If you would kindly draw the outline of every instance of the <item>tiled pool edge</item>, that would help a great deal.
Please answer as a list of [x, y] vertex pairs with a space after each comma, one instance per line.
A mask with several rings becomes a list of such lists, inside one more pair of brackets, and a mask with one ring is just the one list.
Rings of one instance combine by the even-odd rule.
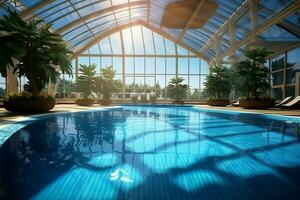
[[45, 118], [50, 117], [54, 115], [61, 115], [70, 113], [85, 112], [91, 112], [104, 110], [111, 109], [121, 108], [123, 106], [112, 106], [108, 107], [103, 107], [95, 108], [87, 110], [76, 110], [62, 111], [49, 113], [39, 114], [32, 115], [24, 117], [20, 117], [20, 119], [19, 121], [15, 121], [10, 124], [2, 125], [4, 126], [0, 127], [0, 147], [15, 133], [19, 130], [32, 123], [35, 121]]
[[284, 120], [293, 122], [297, 122], [300, 123], [300, 117], [295, 116], [291, 116], [279, 114], [271, 113], [260, 113], [253, 111], [247, 111], [235, 110], [219, 109], [214, 108], [212, 109], [208, 108], [204, 108], [196, 106], [192, 106], [192, 108], [194, 108], [198, 110], [202, 110], [208, 112], [219, 113], [223, 113], [240, 114], [248, 114], [260, 116], [265, 116], [270, 119], [280, 120]]

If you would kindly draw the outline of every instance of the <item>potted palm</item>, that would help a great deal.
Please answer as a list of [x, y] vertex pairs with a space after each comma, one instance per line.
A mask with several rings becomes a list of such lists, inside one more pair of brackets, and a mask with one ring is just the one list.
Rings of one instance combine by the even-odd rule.
[[101, 69], [101, 76], [100, 78], [102, 99], [98, 102], [102, 105], [110, 105], [111, 103], [111, 98], [112, 94], [115, 89], [114, 88], [114, 83], [115, 71], [114, 71], [112, 66], [108, 66], [110, 67], [102, 68]]
[[268, 57], [271, 52], [267, 51], [267, 49], [263, 48], [257, 48], [255, 49], [246, 49], [244, 52], [245, 58], [244, 60], [233, 65], [234, 85], [235, 89], [239, 94], [243, 96], [239, 101], [241, 107], [247, 108], [258, 109], [262, 109], [269, 108], [274, 106], [274, 100], [269, 97], [267, 92], [269, 88], [269, 81], [270, 71], [265, 65]]
[[[55, 99], [48, 95], [42, 93], [42, 91], [50, 81], [55, 84], [59, 78], [60, 72], [70, 75], [72, 74], [72, 67], [70, 58], [71, 54], [61, 36], [50, 31], [50, 25], [45, 25], [43, 21], [34, 19], [30, 21], [26, 22], [14, 11], [8, 10], [9, 15], [3, 16], [0, 20], [0, 73], [5, 78], [7, 74], [6, 70], [10, 68], [20, 77], [25, 76], [28, 80], [28, 93], [24, 94], [17, 94], [9, 95], [3, 102], [5, 108], [10, 111], [19, 112], [44, 112], [53, 108], [55, 104]], [[14, 59], [18, 62], [13, 62]]]
[[206, 82], [204, 84], [205, 88], [204, 93], [210, 98], [207, 102], [208, 105], [217, 106], [224, 106], [230, 104], [229, 97], [230, 92], [231, 88], [230, 83], [230, 69], [222, 65], [216, 65], [212, 67], [211, 66], [210, 72], [207, 76], [206, 78]]
[[183, 84], [184, 79], [180, 77], [174, 77], [174, 79], [173, 77], [167, 87], [167, 94], [170, 98], [174, 99], [173, 103], [178, 104], [182, 104], [185, 102], [181, 100], [186, 97], [189, 87], [187, 84]]
[[90, 98], [89, 98], [93, 91], [95, 90], [96, 86], [96, 76], [95, 78], [96, 72], [96, 65], [94, 64], [90, 65], [80, 65], [79, 71], [81, 75], [80, 75], [76, 81], [76, 86], [77, 92], [81, 92], [83, 94], [83, 98], [82, 99], [78, 99], [74, 102], [77, 104], [83, 106], [89, 106], [94, 104], [94, 99]]

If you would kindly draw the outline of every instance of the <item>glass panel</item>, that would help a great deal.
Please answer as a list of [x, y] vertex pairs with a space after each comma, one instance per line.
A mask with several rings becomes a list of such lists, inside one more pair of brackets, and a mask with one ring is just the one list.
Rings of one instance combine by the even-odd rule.
[[127, 29], [126, 29], [122, 31], [123, 37], [124, 48], [125, 54], [134, 54], [133, 49], [133, 44], [131, 32], [129, 28]]
[[112, 34], [110, 37], [110, 39], [111, 41], [113, 54], [122, 54], [122, 48], [120, 34], [118, 31], [118, 33]]
[[189, 83], [190, 89], [201, 89], [199, 88], [200, 80], [200, 76], [192, 75], [190, 76], [189, 77]]
[[300, 48], [297, 48], [292, 50], [288, 52], [287, 53], [287, 67], [291, 66], [292, 64], [293, 66], [293, 70], [296, 71], [300, 71]]
[[286, 86], [285, 95], [286, 97], [290, 96], [294, 97], [295, 95], [295, 86], [288, 86], [287, 88]]
[[165, 58], [156, 58], [156, 74], [164, 74], [166, 73], [165, 68]]
[[283, 84], [283, 71], [280, 71], [272, 74], [273, 78], [273, 85], [276, 86], [274, 85], [279, 85]]
[[138, 74], [144, 74], [145, 70], [145, 67], [144, 58], [138, 57], [139, 58], [135, 58], [135, 73]]
[[100, 54], [100, 51], [98, 43], [97, 44], [90, 48], [89, 50], [90, 54]]
[[184, 48], [179, 45], [177, 45], [177, 49], [178, 55], [188, 55], [188, 50]]
[[89, 65], [90, 64], [90, 60], [89, 57], [79, 57], [78, 62], [80, 63], [78, 64], [82, 64]]
[[155, 50], [156, 54], [161, 55], [165, 55], [165, 51], [163, 37], [160, 35], [156, 33], [154, 33], [154, 34]]
[[110, 54], [112, 53], [111, 48], [110, 41], [109, 43], [109, 39], [107, 36], [105, 39], [101, 40], [99, 44], [100, 44], [101, 53], [104, 54]]
[[146, 83], [145, 87], [146, 93], [150, 93], [155, 91], [155, 77], [153, 76], [149, 77], [146, 77], [145, 80], [145, 85]]
[[288, 70], [287, 68], [286, 75], [286, 83], [288, 84], [295, 83], [295, 70], [294, 72], [293, 68], [289, 68]]
[[170, 55], [175, 55], [176, 53], [175, 48], [175, 44], [171, 41], [167, 39], [165, 39], [166, 51], [167, 54]]
[[120, 57], [114, 57], [113, 60], [113, 66], [114, 72], [115, 70], [117, 74], [121, 74], [122, 72], [122, 58]]
[[100, 59], [102, 59], [101, 62], [102, 65], [101, 68], [105, 68], [111, 66], [112, 66], [112, 57], [108, 56], [103, 57]]
[[204, 74], [202, 75], [207, 74], [209, 73], [209, 67], [207, 62], [203, 60], [201, 60], [201, 64], [200, 68], [201, 74]]
[[133, 74], [134, 72], [134, 58], [132, 57], [126, 57], [125, 60], [125, 73], [128, 74]]
[[64, 77], [63, 83], [65, 94], [65, 98], [76, 98], [76, 94], [75, 77], [77, 76], [73, 75], [74, 76], [70, 77], [66, 75]]
[[276, 100], [281, 100], [282, 98], [282, 93], [283, 95], [282, 88], [273, 88], [272, 91], [272, 98]]
[[284, 68], [284, 64], [285, 56], [283, 55], [279, 55], [281, 56], [278, 56], [272, 59], [271, 62], [271, 70], [274, 71], [279, 70]]
[[132, 32], [134, 40], [133, 39], [135, 54], [140, 54], [140, 55], [142, 54], [143, 56], [144, 52], [144, 48], [142, 35], [141, 26], [134, 26], [136, 27], [132, 27]]
[[190, 90], [189, 98], [192, 99], [199, 99], [200, 97], [200, 90], [196, 89], [194, 90]]
[[193, 74], [200, 74], [200, 59], [198, 58], [189, 58], [189, 62], [190, 72], [188, 73]]
[[176, 72], [176, 59], [174, 58], [167, 58], [167, 68], [166, 70], [167, 74], [175, 74]]
[[200, 89], [204, 89], [204, 83], [206, 80], [206, 75], [201, 75], [200, 78]]
[[146, 58], [146, 74], [154, 74], [155, 72], [155, 58]]
[[0, 76], [0, 97], [1, 99], [5, 97], [6, 93], [6, 82], [5, 78], [4, 78]]
[[178, 61], [178, 73], [181, 74], [188, 74], [189, 69], [188, 65], [189, 67], [188, 62], [188, 58], [179, 58]]
[[101, 68], [100, 63], [100, 57], [91, 57], [90, 60], [91, 65], [92, 64], [96, 64], [96, 73], [100, 73], [100, 66]]
[[144, 38], [145, 46], [145, 50], [146, 54], [151, 55], [155, 54], [154, 46], [154, 42], [152, 34], [152, 31], [144, 27], [142, 27]]
[[156, 92], [157, 98], [162, 99], [166, 98], [165, 97], [165, 92], [164, 88], [166, 87], [166, 76], [164, 75], [157, 75], [156, 78]]

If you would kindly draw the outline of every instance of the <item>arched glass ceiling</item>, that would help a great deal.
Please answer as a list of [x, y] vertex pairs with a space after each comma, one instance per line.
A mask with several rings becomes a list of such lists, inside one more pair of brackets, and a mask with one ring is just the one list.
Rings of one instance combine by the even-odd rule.
[[[188, 30], [184, 32], [178, 29], [171, 29], [160, 27], [160, 24], [166, 5], [173, 0], [54, 0], [20, 0], [15, 4], [13, 0], [4, 0], [5, 4], [15, 8], [20, 12], [22, 16], [29, 20], [33, 17], [37, 17], [42, 19], [51, 24], [54, 30], [63, 35], [64, 39], [68, 41], [71, 49], [76, 52], [81, 52], [85, 46], [89, 44], [105, 35], [118, 31], [122, 28], [127, 28], [127, 24], [140, 23], [146, 24], [150, 27], [158, 29], [178, 43], [181, 43], [189, 47], [195, 53], [208, 60], [213, 59], [216, 55], [215, 51], [212, 44], [215, 32], [222, 36], [221, 43], [221, 50], [224, 51], [230, 47], [230, 36], [225, 25], [228, 20], [238, 14], [239, 16], [236, 21], [236, 41], [241, 40], [248, 35], [251, 31], [248, 2], [244, 0], [211, 0], [218, 4], [218, 8], [212, 17], [201, 28]], [[295, 0], [258, 0], [258, 14], [257, 26], [264, 23], [268, 19]], [[293, 35], [298, 39], [300, 34], [299, 28], [298, 15], [292, 14], [276, 27]], [[281, 39], [292, 38], [285, 33]], [[264, 40], [267, 35], [262, 35], [259, 39]], [[0, 10], [0, 14], [4, 14], [4, 10]], [[244, 5], [246, 5], [246, 9], [242, 9]]]

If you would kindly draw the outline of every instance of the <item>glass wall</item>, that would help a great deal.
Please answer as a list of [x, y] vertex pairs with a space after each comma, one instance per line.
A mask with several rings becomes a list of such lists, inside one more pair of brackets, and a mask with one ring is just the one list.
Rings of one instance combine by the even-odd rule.
[[300, 95], [299, 88], [299, 79], [297, 79], [297, 75], [298, 76], [300, 77], [300, 56], [299, 58], [300, 52], [300, 47], [297, 48], [289, 50], [282, 54], [272, 58], [271, 61], [271, 65], [270, 65], [272, 73], [272, 84], [273, 98], [278, 99], [282, 99], [288, 96], [295, 96]]
[[3, 99], [5, 97], [6, 93], [6, 79], [1, 76], [0, 77], [0, 99]]
[[[129, 98], [131, 93], [155, 93], [161, 99], [167, 99], [166, 88], [171, 78], [175, 77], [177, 72], [179, 77], [184, 78], [184, 82], [190, 86], [190, 90], [186, 98], [189, 99], [195, 99], [206, 98], [202, 95], [203, 91], [203, 83], [208, 71], [208, 67], [207, 63], [191, 52], [149, 29], [142, 26], [134, 26], [111, 35], [103, 39], [79, 56], [73, 63], [75, 70], [77, 62], [79, 68], [81, 64], [97, 64], [96, 73], [101, 76], [100, 69], [111, 65], [116, 72], [117, 88], [113, 98], [122, 98], [123, 81], [125, 80], [124, 86], [125, 86], [126, 97]], [[62, 76], [63, 84], [59, 84], [58, 92], [64, 94], [67, 90], [67, 85], [72, 85], [71, 82], [74, 83], [75, 79], [69, 79], [66, 82], [66, 77]], [[65, 97], [62, 95], [57, 95], [57, 97]], [[123, 66], [125, 72], [123, 77]]]

